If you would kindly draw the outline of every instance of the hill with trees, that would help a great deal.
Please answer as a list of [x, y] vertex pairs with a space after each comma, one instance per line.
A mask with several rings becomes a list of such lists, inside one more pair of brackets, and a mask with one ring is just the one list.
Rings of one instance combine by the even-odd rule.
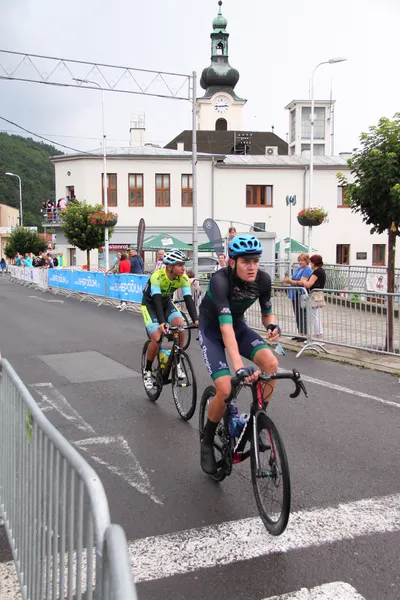
[[23, 218], [25, 226], [41, 226], [41, 211], [43, 201], [55, 198], [55, 189], [54, 168], [49, 160], [50, 156], [64, 154], [51, 145], [35, 141], [30, 138], [0, 132], [0, 202], [19, 209], [19, 190], [17, 178], [3, 175], [6, 171], [20, 175], [22, 183]]

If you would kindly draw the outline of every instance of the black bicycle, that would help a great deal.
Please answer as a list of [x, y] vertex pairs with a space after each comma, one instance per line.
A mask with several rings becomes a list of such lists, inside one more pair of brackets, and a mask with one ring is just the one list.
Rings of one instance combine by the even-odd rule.
[[[184, 343], [181, 348], [181, 350], [185, 351], [189, 347], [191, 340], [191, 329], [195, 328], [195, 326], [191, 327], [194, 323], [191, 323], [190, 319], [186, 313], [182, 311], [180, 311], [183, 319], [185, 323], [185, 334]], [[184, 300], [177, 300], [179, 301], [174, 301], [174, 304], [180, 304], [184, 303]], [[148, 333], [146, 328], [146, 333], [148, 338], [150, 339], [149, 333]]]
[[[152, 380], [153, 386], [150, 390], [145, 387], [145, 391], [149, 399], [154, 402], [158, 400], [164, 385], [172, 383], [172, 393], [175, 405], [181, 418], [186, 421], [190, 420], [195, 412], [197, 400], [197, 385], [193, 367], [190, 358], [180, 346], [180, 332], [187, 329], [193, 329], [197, 328], [194, 324], [182, 327], [178, 326], [170, 326], [167, 334], [162, 334], [158, 343], [159, 349], [156, 357], [153, 363], [152, 374]], [[145, 371], [147, 350], [151, 340], [147, 340], [143, 347], [141, 363], [142, 376]], [[162, 342], [165, 337], [173, 345], [168, 348], [162, 348]]]
[[[267, 530], [274, 536], [282, 534], [286, 528], [289, 518], [291, 499], [290, 475], [287, 457], [282, 439], [274, 423], [266, 413], [268, 402], [264, 400], [264, 387], [273, 380], [290, 379], [295, 383], [295, 390], [289, 397], [296, 398], [302, 390], [307, 398], [307, 392], [299, 373], [294, 371], [271, 374], [260, 374], [258, 380], [247, 385], [241, 377], [231, 378], [232, 392], [226, 402], [228, 406], [224, 416], [217, 428], [214, 440], [214, 450], [217, 463], [217, 472], [210, 476], [219, 483], [231, 474], [233, 465], [241, 462], [250, 456], [252, 484], [258, 510]], [[244, 387], [250, 387], [252, 394], [250, 410], [240, 431], [236, 428], [235, 435], [230, 434], [234, 428], [230, 411], [230, 404], [234, 402]], [[204, 430], [207, 419], [209, 403], [215, 394], [215, 386], [208, 386], [202, 395], [199, 413], [199, 423], [200, 441], [204, 436]]]

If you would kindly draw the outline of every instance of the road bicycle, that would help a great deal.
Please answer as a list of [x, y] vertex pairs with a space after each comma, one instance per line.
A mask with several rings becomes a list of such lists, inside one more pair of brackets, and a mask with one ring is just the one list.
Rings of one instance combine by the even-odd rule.
[[[214, 450], [217, 463], [217, 472], [210, 477], [219, 483], [231, 474], [233, 465], [242, 462], [250, 456], [250, 463], [252, 484], [256, 502], [261, 518], [267, 530], [274, 536], [282, 534], [286, 528], [290, 514], [291, 491], [289, 467], [286, 453], [282, 439], [273, 421], [266, 413], [268, 402], [264, 400], [264, 387], [273, 380], [290, 379], [295, 383], [295, 390], [289, 397], [296, 398], [302, 390], [307, 398], [307, 391], [299, 373], [295, 370], [272, 374], [260, 374], [258, 380], [247, 385], [241, 377], [231, 377], [232, 391], [226, 401], [227, 409], [217, 428], [214, 439]], [[237, 423], [232, 426], [232, 419], [230, 405], [235, 402], [244, 387], [250, 387], [252, 396], [249, 415], [241, 430]], [[205, 389], [201, 399], [199, 413], [199, 423], [200, 441], [203, 437], [208, 415], [208, 407], [216, 391], [214, 386], [210, 386]], [[230, 432], [236, 428], [235, 435], [231, 435]]]
[[[197, 385], [193, 367], [189, 357], [180, 345], [180, 332], [197, 328], [194, 324], [182, 327], [178, 326], [170, 326], [167, 334], [161, 334], [160, 339], [158, 343], [159, 347], [157, 355], [153, 363], [152, 374], [153, 388], [149, 390], [145, 386], [145, 391], [149, 399], [154, 402], [158, 400], [164, 385], [172, 383], [172, 394], [176, 408], [181, 418], [186, 421], [190, 420], [195, 412], [197, 400]], [[142, 376], [145, 371], [146, 363], [147, 350], [151, 340], [149, 339], [145, 343], [143, 348], [141, 362]], [[173, 345], [168, 348], [162, 348], [162, 342], [165, 337]], [[178, 364], [181, 372], [184, 377], [179, 378], [179, 373]]]

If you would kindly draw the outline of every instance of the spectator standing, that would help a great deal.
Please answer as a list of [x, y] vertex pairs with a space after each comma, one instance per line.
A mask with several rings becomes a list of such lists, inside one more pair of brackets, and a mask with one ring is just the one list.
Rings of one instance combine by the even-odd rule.
[[165, 250], [161, 249], [157, 252], [156, 262], [153, 269], [153, 272], [158, 270], [161, 269], [165, 268], [165, 264], [163, 262], [163, 258], [165, 254]]
[[127, 255], [124, 253], [122, 253], [121, 258], [118, 263], [118, 272], [121, 274], [126, 273], [130, 273], [131, 271], [131, 262], [127, 259]]
[[219, 263], [215, 268], [215, 272], [216, 272], [222, 268], [228, 267], [227, 266], [226, 260], [224, 254], [219, 254], [218, 257]]
[[143, 260], [139, 254], [138, 256], [137, 250], [132, 248], [129, 252], [130, 260], [130, 266], [131, 264], [130, 273], [133, 274], [143, 274], [144, 266]]
[[[299, 335], [299, 337], [291, 338], [296, 341], [302, 341], [307, 335], [307, 310], [302, 306], [301, 297], [305, 293], [304, 290], [295, 290], [291, 289], [287, 292], [289, 300], [291, 300], [296, 320]], [[301, 280], [303, 278], [309, 279], [313, 272], [311, 267], [309, 266], [310, 258], [307, 253], [300, 253], [298, 257], [298, 267], [291, 277], [293, 278], [285, 277], [282, 282], [283, 284], [287, 284], [293, 287], [298, 286], [303, 287]]]
[[25, 267], [33, 267], [32, 260], [30, 253], [26, 253], [25, 256], [24, 260], [23, 258], [23, 263]]
[[20, 254], [18, 252], [15, 257], [15, 265], [18, 266], [22, 266], [22, 258]]
[[2, 257], [0, 263], [0, 267], [3, 275], [6, 270], [7, 272], [7, 267], [6, 262], [4, 258], [5, 257]]
[[[325, 305], [323, 289], [324, 289], [326, 280], [326, 273], [323, 267], [323, 260], [321, 255], [315, 254], [310, 257], [312, 273], [308, 279], [302, 278], [301, 282], [302, 286], [306, 288], [312, 294], [311, 299], [314, 339], [320, 341], [323, 337], [323, 329], [321, 321], [321, 310]], [[322, 290], [320, 291], [313, 291], [315, 290]]]
[[228, 247], [230, 243], [237, 234], [236, 229], [235, 227], [231, 226], [228, 231], [228, 235], [226, 239], [226, 249], [225, 254], [228, 255]]
[[[119, 266], [122, 256], [121, 252], [118, 252], [114, 260], [114, 263], [107, 273], [114, 274], [116, 274], [120, 272], [119, 270]], [[125, 258], [127, 258], [126, 254], [124, 254]]]

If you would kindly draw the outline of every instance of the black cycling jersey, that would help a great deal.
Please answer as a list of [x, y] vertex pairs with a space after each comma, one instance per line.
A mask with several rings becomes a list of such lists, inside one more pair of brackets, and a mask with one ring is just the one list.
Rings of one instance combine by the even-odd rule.
[[268, 314], [272, 313], [271, 297], [271, 277], [265, 272], [259, 270], [256, 277], [255, 281], [247, 283], [238, 278], [231, 267], [227, 267], [219, 270], [212, 277], [207, 291], [200, 306], [200, 316], [204, 318], [207, 323], [212, 324], [219, 325], [236, 323], [242, 320], [244, 314], [249, 307], [259, 300], [262, 314]]

